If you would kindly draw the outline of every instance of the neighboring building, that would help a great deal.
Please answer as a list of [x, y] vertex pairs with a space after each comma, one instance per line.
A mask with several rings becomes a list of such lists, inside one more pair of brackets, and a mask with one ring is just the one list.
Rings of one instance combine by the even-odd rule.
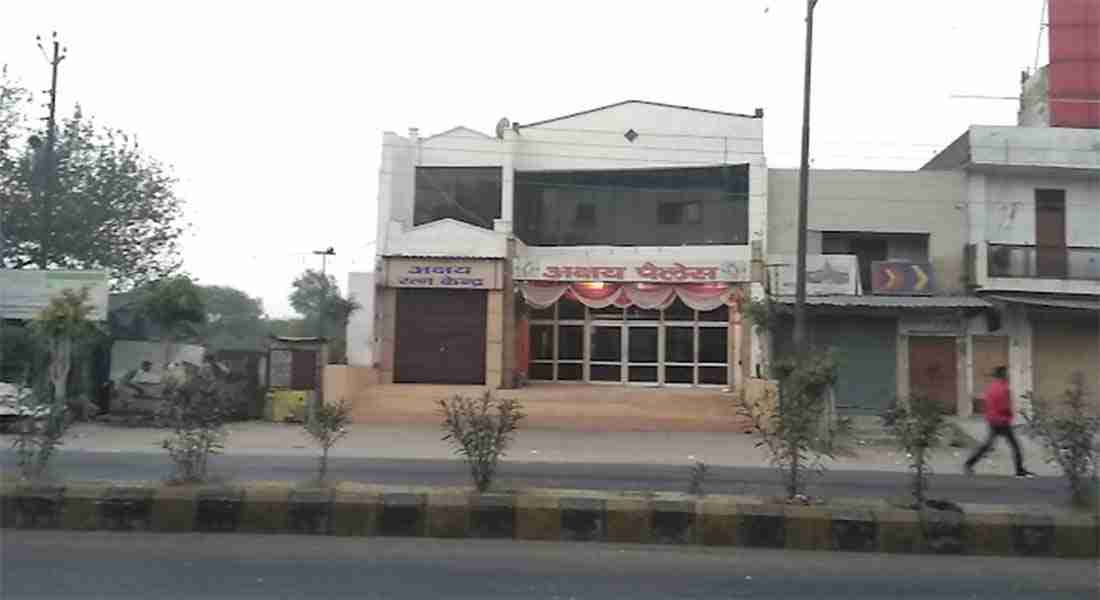
[[1048, 0], [1049, 64], [1032, 73], [1023, 73], [1018, 125], [1036, 127], [1100, 128], [1100, 3], [1095, 0]]
[[998, 319], [976, 319], [971, 323], [972, 371], [977, 382], [994, 364], [1008, 364], [1017, 401], [1025, 407], [1029, 391], [1041, 398], [1061, 398], [1074, 371], [1086, 375], [1086, 391], [1100, 403], [1100, 129], [974, 126], [922, 168], [927, 173], [950, 169], [967, 177], [967, 275], [975, 292], [999, 306]]
[[1100, 407], [1100, 4], [1093, 0], [1049, 0], [1049, 63], [1033, 74], [1023, 74], [1018, 127], [973, 126], [923, 167], [924, 172], [954, 170], [967, 176], [967, 277], [973, 290], [999, 307], [993, 318], [973, 320], [970, 325], [971, 372], [975, 389], [986, 381], [992, 365], [1007, 364], [1018, 406], [1027, 406], [1029, 394], [1048, 399], [1061, 399], [1074, 372], [1084, 375], [1086, 391]]
[[493, 136], [460, 127], [424, 139], [412, 128], [407, 137], [385, 133], [379, 189], [378, 273], [351, 275], [349, 290], [368, 307], [349, 323], [349, 364], [378, 366], [381, 383], [481, 384], [508, 388], [523, 380], [650, 385], [733, 386], [763, 358], [740, 325], [736, 298], [763, 293], [760, 284], [751, 285], [753, 250], [765, 252], [767, 173], [763, 150], [762, 113], [743, 115], [642, 101], [627, 101], [527, 125], [501, 120]]
[[[968, 295], [963, 276], [963, 250], [966, 243], [966, 177], [962, 173], [842, 170], [813, 170], [809, 172], [807, 291], [808, 334], [811, 345], [830, 348], [837, 354], [839, 371], [835, 395], [840, 415], [877, 415], [898, 399], [921, 393], [942, 404], [947, 412], [968, 415], [971, 409], [966, 346], [968, 318], [989, 308], [989, 303]], [[774, 301], [793, 304], [799, 176], [798, 170], [772, 169], [769, 174], [769, 290]], [[779, 357], [790, 352], [790, 330], [784, 327], [774, 339], [773, 352]]]

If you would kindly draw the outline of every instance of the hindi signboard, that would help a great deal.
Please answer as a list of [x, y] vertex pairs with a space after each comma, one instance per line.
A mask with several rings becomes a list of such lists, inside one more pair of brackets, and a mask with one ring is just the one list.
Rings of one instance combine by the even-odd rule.
[[744, 282], [750, 280], [750, 269], [747, 261], [739, 260], [714, 261], [678, 260], [663, 260], [639, 258], [612, 257], [603, 259], [583, 257], [517, 258], [513, 264], [513, 277], [517, 280], [562, 281], [644, 282], [655, 283], [693, 283]]
[[[806, 294], [811, 295], [860, 295], [858, 259], [853, 255], [806, 255]], [[783, 296], [796, 294], [796, 257], [792, 256], [770, 257], [768, 266], [770, 290], [772, 294]]]
[[501, 260], [415, 258], [388, 258], [385, 264], [387, 287], [422, 288], [473, 289], [502, 289]]
[[6, 270], [0, 270], [0, 318], [20, 320], [33, 319], [52, 299], [66, 289], [78, 291], [82, 288], [89, 289], [89, 300], [93, 307], [91, 316], [93, 320], [103, 321], [107, 320], [109, 286], [109, 273], [105, 271], [39, 270]]

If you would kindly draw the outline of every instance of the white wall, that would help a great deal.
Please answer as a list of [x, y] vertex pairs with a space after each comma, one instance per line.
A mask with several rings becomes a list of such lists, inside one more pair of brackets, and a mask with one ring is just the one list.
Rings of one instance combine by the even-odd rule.
[[[857, 170], [810, 170], [808, 226], [810, 230], [888, 233], [915, 233], [928, 235], [928, 257], [935, 271], [936, 283], [941, 292], [956, 293], [964, 292], [961, 269], [967, 236], [965, 203], [968, 197], [966, 175], [956, 171], [879, 171]], [[770, 210], [768, 242], [771, 254], [794, 254], [797, 246], [797, 223], [799, 172], [794, 169], [772, 169], [769, 174], [767, 202]], [[820, 234], [816, 241], [820, 253]]]
[[987, 175], [985, 179], [984, 194], [971, 199], [984, 204], [986, 217], [985, 237], [991, 243], [1031, 245], [1035, 243], [1035, 189], [1066, 189], [1066, 211], [1067, 245], [1100, 247], [1100, 177], [1089, 178], [1075, 177]]
[[[767, 171], [763, 152], [762, 119], [639, 103], [628, 103], [535, 126], [506, 130], [503, 140], [461, 126], [424, 139], [413, 129], [406, 138], [388, 132], [383, 139], [383, 162], [379, 180], [379, 254], [471, 255], [498, 256], [497, 247], [503, 243], [495, 238], [470, 239], [466, 236], [440, 236], [432, 241], [412, 227], [416, 166], [503, 166], [505, 186], [511, 183], [513, 170], [666, 168], [750, 163], [749, 239], [766, 244], [767, 220]], [[512, 229], [512, 206], [503, 206], [503, 200], [512, 201], [511, 189], [502, 191], [501, 219], [495, 224], [502, 241]], [[622, 134], [632, 128], [640, 135], [632, 144]]]
[[347, 359], [349, 365], [358, 366], [372, 366], [375, 360], [375, 333], [377, 329], [375, 273], [353, 272], [349, 273], [348, 286], [349, 294], [360, 304], [361, 308], [351, 314], [347, 327]]

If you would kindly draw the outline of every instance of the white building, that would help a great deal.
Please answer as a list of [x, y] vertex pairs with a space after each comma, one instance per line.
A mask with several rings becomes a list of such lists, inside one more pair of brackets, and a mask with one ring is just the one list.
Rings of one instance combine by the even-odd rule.
[[969, 370], [979, 378], [996, 364], [1008, 364], [1018, 406], [1026, 406], [1028, 392], [1052, 400], [1061, 399], [1072, 373], [1079, 372], [1085, 376], [1086, 391], [1100, 403], [1100, 130], [1041, 127], [1007, 127], [973, 126], [925, 166], [924, 170], [957, 169], [967, 173], [966, 225], [968, 241], [967, 268], [973, 290], [998, 305], [1000, 318], [976, 319], [971, 325]]
[[628, 101], [525, 125], [502, 120], [490, 135], [460, 126], [426, 138], [411, 128], [407, 137], [385, 132], [378, 193], [378, 271], [373, 274], [351, 274], [350, 290], [364, 305], [349, 325], [348, 354], [351, 365], [377, 366], [381, 383], [467, 383], [509, 388], [522, 379], [646, 385], [732, 386], [754, 370], [761, 356], [741, 324], [736, 299], [763, 291], [753, 280], [753, 259], [766, 253], [767, 168], [763, 150], [762, 111], [746, 115], [640, 101]]

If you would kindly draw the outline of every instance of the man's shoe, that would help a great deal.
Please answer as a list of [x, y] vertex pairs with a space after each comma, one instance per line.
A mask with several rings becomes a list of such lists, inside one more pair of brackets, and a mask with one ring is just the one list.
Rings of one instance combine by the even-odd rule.
[[964, 473], [968, 476], [972, 477], [975, 476], [975, 473], [973, 465], [969, 464], [964, 464]]
[[1035, 473], [1025, 470], [1016, 473], [1016, 478], [1032, 478], [1036, 477]]

